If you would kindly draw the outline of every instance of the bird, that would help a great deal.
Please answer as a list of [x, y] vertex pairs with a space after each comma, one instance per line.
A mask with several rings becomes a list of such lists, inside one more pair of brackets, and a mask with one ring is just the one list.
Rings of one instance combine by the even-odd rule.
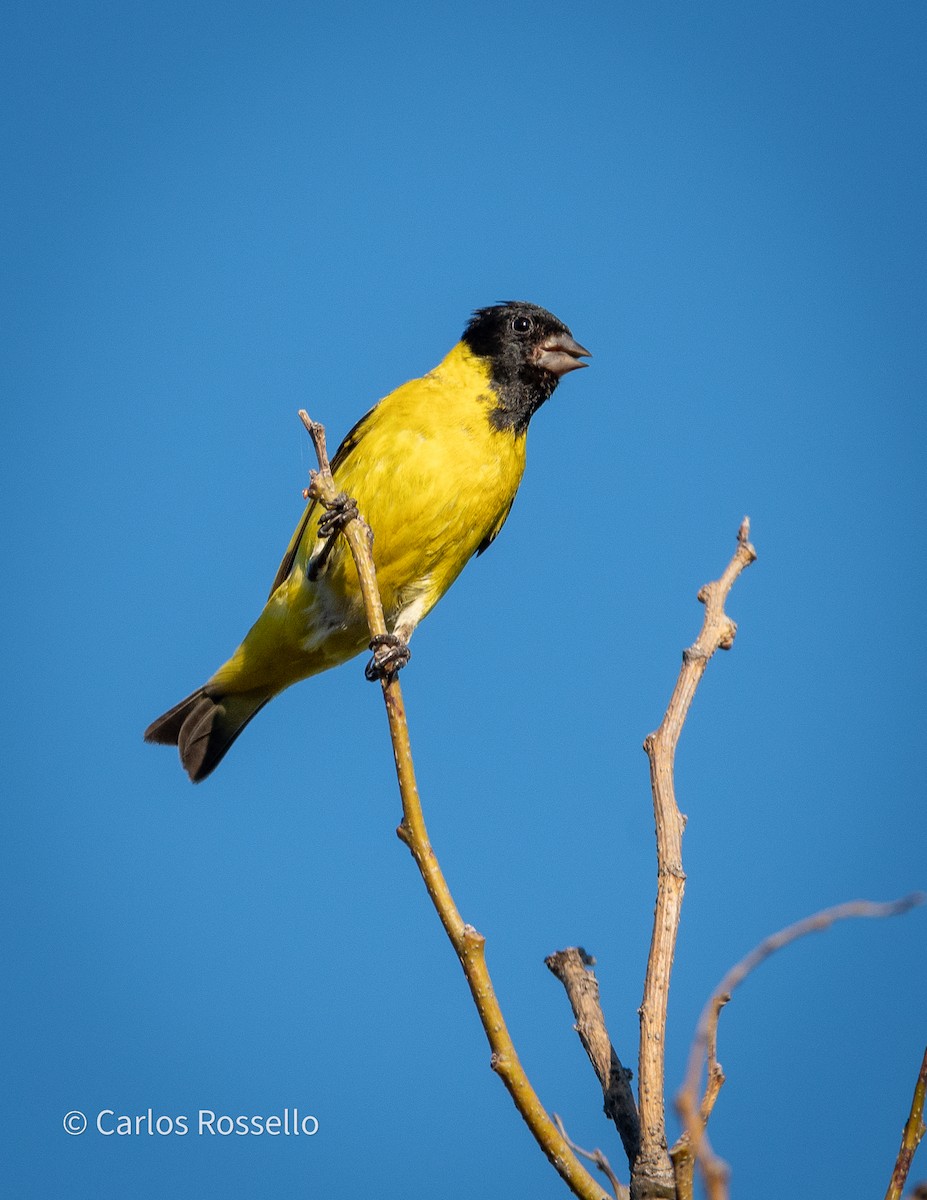
[[433, 370], [396, 388], [365, 414], [346, 435], [330, 464], [336, 489], [353, 501], [373, 532], [373, 555], [388, 633], [371, 642], [355, 567], [344, 539], [338, 536], [338, 515], [309, 500], [276, 574], [264, 609], [236, 651], [202, 686], [152, 722], [144, 732], [144, 741], [178, 746], [181, 763], [194, 784], [211, 774], [244, 728], [271, 699], [292, 684], [346, 662], [369, 648], [375, 650], [366, 672], [371, 680], [394, 674], [409, 658], [408, 642], [417, 625], [444, 595], [472, 557], [482, 554], [496, 538], [509, 515], [525, 469], [527, 428], [535, 412], [549, 399], [564, 374], [586, 365], [590, 354], [554, 314], [528, 301], [508, 301], [474, 310], [460, 339]]

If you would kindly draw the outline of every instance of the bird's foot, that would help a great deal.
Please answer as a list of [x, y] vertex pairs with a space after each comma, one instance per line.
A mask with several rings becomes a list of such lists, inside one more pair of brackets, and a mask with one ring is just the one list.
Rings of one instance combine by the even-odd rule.
[[359, 516], [356, 501], [345, 492], [339, 492], [331, 502], [319, 501], [325, 507], [318, 524], [317, 533], [319, 539], [324, 541], [322, 548], [310, 558], [306, 574], [311, 581], [317, 579], [325, 566], [338, 538], [348, 523]]
[[331, 538], [341, 533], [345, 526], [352, 520], [359, 516], [357, 505], [355, 500], [345, 492], [339, 492], [332, 501], [325, 504], [325, 511], [320, 519], [318, 527], [318, 537], [323, 538]]
[[386, 634], [375, 635], [369, 644], [373, 654], [365, 668], [365, 676], [368, 681], [373, 682], [391, 678], [409, 662], [411, 654], [408, 644], [396, 634]]

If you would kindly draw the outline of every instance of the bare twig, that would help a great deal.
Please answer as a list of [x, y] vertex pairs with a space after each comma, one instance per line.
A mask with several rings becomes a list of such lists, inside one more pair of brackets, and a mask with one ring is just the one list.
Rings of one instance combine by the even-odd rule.
[[908, 1119], [903, 1132], [901, 1144], [886, 1195], [886, 1200], [900, 1200], [915, 1152], [925, 1133], [924, 1117], [925, 1095], [927, 1091], [927, 1048], [924, 1055], [918, 1076]]
[[[381, 679], [403, 809], [403, 818], [397, 832], [412, 853], [440, 919], [459, 958], [491, 1049], [491, 1067], [500, 1075], [515, 1104], [542, 1149], [574, 1194], [582, 1200], [608, 1200], [606, 1192], [582, 1165], [542, 1105], [520, 1063], [497, 1000], [485, 960], [483, 935], [461, 918], [428, 837], [416, 783], [407, 722], [398, 674], [391, 674]], [[371, 637], [387, 633], [371, 550], [372, 532], [360, 516], [351, 516], [342, 528], [356, 565]], [[301, 410], [299, 415], [315, 446], [320, 469], [312, 474], [308, 493], [325, 507], [332, 505], [337, 494], [326, 454], [324, 428]]]
[[601, 1149], [595, 1148], [591, 1151], [586, 1150], [575, 1143], [567, 1133], [563, 1121], [556, 1112], [552, 1112], [551, 1116], [564, 1139], [573, 1151], [578, 1155], [594, 1163], [597, 1167], [610, 1181], [616, 1200], [629, 1200], [629, 1189], [622, 1185], [613, 1171], [608, 1160]]
[[575, 1028], [597, 1075], [603, 1091], [605, 1114], [615, 1123], [632, 1171], [640, 1147], [640, 1125], [630, 1081], [631, 1073], [621, 1063], [610, 1041], [599, 999], [599, 987], [593, 969], [596, 960], [579, 947], [572, 947], [549, 955], [545, 960], [547, 966], [564, 986], [576, 1020]]
[[669, 987], [685, 881], [680, 848], [685, 822], [675, 800], [674, 771], [675, 750], [694, 694], [711, 657], [718, 648], [731, 649], [737, 628], [723, 610], [728, 595], [739, 574], [757, 558], [749, 539], [749, 520], [745, 517], [738, 532], [736, 551], [720, 579], [704, 586], [697, 595], [706, 608], [702, 629], [695, 643], [684, 652], [682, 669], [660, 727], [643, 742], [649, 759], [657, 838], [658, 878], [654, 925], [640, 1014], [639, 1105], [641, 1124], [641, 1147], [632, 1178], [632, 1195], [636, 1200], [672, 1198], [676, 1195], [674, 1170], [667, 1148], [664, 1105], [665, 1037]]
[[[886, 903], [855, 901], [835, 906], [798, 921], [764, 940], [724, 976], [703, 1009], [690, 1053], [685, 1081], [676, 1098], [676, 1105], [686, 1130], [672, 1151], [678, 1173], [691, 1172], [696, 1161], [702, 1171], [710, 1200], [725, 1200], [728, 1167], [711, 1149], [705, 1128], [724, 1078], [717, 1056], [717, 1031], [720, 1014], [735, 990], [752, 971], [779, 949], [808, 934], [826, 929], [839, 920], [851, 918], [883, 918], [902, 914], [924, 901], [924, 895], [916, 893], [895, 901]], [[698, 1092], [702, 1068], [708, 1062], [708, 1079], [705, 1092], [699, 1103]]]

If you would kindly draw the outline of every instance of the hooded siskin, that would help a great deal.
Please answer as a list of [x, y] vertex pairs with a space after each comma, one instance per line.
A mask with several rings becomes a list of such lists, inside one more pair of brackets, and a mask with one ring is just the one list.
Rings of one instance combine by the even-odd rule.
[[[552, 394], [562, 375], [583, 365], [588, 352], [574, 340], [568, 328], [548, 311], [525, 302], [509, 302], [475, 311], [460, 340], [432, 371], [397, 388], [366, 414], [346, 436], [331, 463], [336, 487], [353, 497], [374, 534], [373, 552], [387, 627], [404, 642], [453, 583], [471, 557], [484, 551], [497, 536], [512, 506], [524, 470], [526, 432], [532, 415]], [[319, 555], [326, 542], [317, 532], [323, 509], [310, 501], [288, 546], [262, 613], [234, 654], [204, 685], [152, 723], [145, 732], [146, 741], [178, 745], [182, 764], [195, 783], [211, 773], [248, 722], [271, 698], [295, 682], [345, 662], [369, 647], [369, 633], [354, 564], [344, 539], [338, 538], [323, 559]]]

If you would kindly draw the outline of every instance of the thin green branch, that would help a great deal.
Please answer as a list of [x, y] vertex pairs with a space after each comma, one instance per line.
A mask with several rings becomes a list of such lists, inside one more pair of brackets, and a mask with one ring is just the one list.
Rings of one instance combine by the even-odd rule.
[[925, 1099], [927, 1092], [927, 1048], [924, 1055], [916, 1084], [909, 1116], [903, 1132], [901, 1144], [886, 1195], [886, 1200], [900, 1200], [903, 1192], [912, 1161], [917, 1148], [925, 1133], [924, 1115]]
[[[416, 782], [407, 721], [398, 675], [393, 674], [381, 679], [402, 803], [403, 818], [397, 832], [412, 853], [440, 919], [459, 958], [491, 1049], [491, 1067], [500, 1075], [515, 1104], [545, 1154], [579, 1200], [610, 1200], [607, 1193], [581, 1164], [534, 1091], [519, 1060], [499, 1006], [485, 960], [485, 937], [461, 918], [429, 840]], [[371, 551], [372, 533], [360, 515], [347, 521], [342, 530], [356, 565], [371, 637], [387, 633]], [[314, 443], [320, 470], [312, 473], [308, 494], [327, 508], [337, 496], [326, 451], [324, 428], [302, 411], [298, 414]]]

